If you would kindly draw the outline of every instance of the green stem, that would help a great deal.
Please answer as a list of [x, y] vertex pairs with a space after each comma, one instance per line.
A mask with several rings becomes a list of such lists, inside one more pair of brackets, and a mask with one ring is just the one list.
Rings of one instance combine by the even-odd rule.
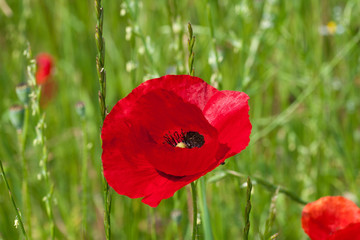
[[248, 240], [249, 231], [250, 227], [250, 220], [251, 202], [251, 197], [252, 183], [250, 177], [248, 177], [247, 180], [247, 188], [246, 197], [247, 203], [245, 208], [244, 221], [244, 225], [245, 223], [243, 238], [244, 240]]
[[278, 187], [274, 194], [272, 198], [269, 211], [269, 215], [266, 221], [265, 229], [264, 234], [264, 239], [269, 239], [271, 236], [271, 229], [273, 225], [275, 219], [276, 213], [276, 201], [278, 196], [279, 190], [279, 188]]
[[[49, 176], [49, 172], [47, 167], [48, 163], [48, 150], [46, 144], [46, 140], [44, 132], [45, 130], [45, 114], [43, 114], [40, 119], [38, 125], [41, 138], [40, 139], [40, 144], [42, 147], [42, 158], [40, 164], [42, 167], [42, 174], [44, 178], [49, 190], [48, 194], [44, 198], [46, 209], [47, 214], [50, 220], [50, 231], [51, 239], [55, 239], [55, 223], [52, 206], [53, 200], [53, 193], [54, 185], [51, 181]], [[39, 110], [39, 117], [41, 113]], [[39, 95], [39, 100], [40, 98], [40, 93]]]
[[[110, 219], [111, 203], [111, 197], [109, 189], [110, 188], [104, 176], [103, 175], [102, 181], [103, 179], [103, 189], [104, 207], [104, 219], [105, 235], [107, 240], [109, 240], [111, 237], [111, 229], [110, 225], [111, 223]], [[103, 173], [103, 168], [102, 171]]]
[[205, 239], [210, 240], [214, 239], [213, 238], [211, 225], [210, 221], [210, 217], [207, 205], [206, 198], [206, 185], [204, 177], [203, 177], [199, 179], [199, 187], [198, 192], [199, 190], [199, 196], [200, 200], [199, 203], [201, 215], [202, 223], [204, 231], [204, 235]]
[[191, 183], [192, 195], [193, 213], [193, 223], [192, 240], [198, 239], [197, 238], [197, 195], [196, 186], [194, 182]]
[[35, 62], [32, 58], [31, 50], [29, 44], [26, 55], [28, 62], [27, 72], [28, 76], [28, 84], [33, 88], [31, 94], [35, 96], [31, 98], [33, 113], [38, 118], [38, 122], [35, 129], [36, 133], [36, 138], [34, 142], [35, 144], [39, 144], [42, 150], [42, 156], [40, 160], [40, 165], [42, 168], [41, 175], [44, 179], [49, 191], [43, 199], [45, 203], [46, 212], [50, 221], [50, 233], [51, 239], [55, 239], [55, 222], [53, 212], [53, 195], [54, 185], [49, 177], [49, 173], [47, 168], [48, 160], [48, 150], [46, 144], [45, 130], [46, 128], [45, 118], [45, 114], [41, 112], [40, 107], [40, 101], [42, 86], [37, 86], [35, 78], [35, 71], [36, 67]]
[[[260, 177], [252, 176], [251, 178], [256, 180], [257, 183], [263, 186], [272, 191], [277, 191], [275, 190], [279, 189], [279, 193], [283, 193], [284, 194], [296, 202], [303, 205], [307, 205], [305, 204], [309, 203], [303, 200], [293, 193], [286, 189], [282, 187], [268, 182]], [[231, 175], [234, 176], [244, 178], [246, 177], [246, 175], [235, 171], [229, 170], [227, 170], [226, 173]]]
[[28, 239], [28, 237], [25, 230], [21, 215], [20, 211], [17, 206], [14, 198], [12, 194], [11, 189], [9, 185], [6, 177], [5, 172], [3, 168], [2, 162], [0, 159], [0, 165], [1, 171], [3, 178], [4, 181], [8, 190], [9, 195], [12, 202], [14, 208], [16, 212], [17, 218], [17, 219], [19, 222], [20, 227], [23, 235], [26, 240]]
[[188, 46], [189, 56], [188, 61], [189, 75], [193, 76], [195, 75], [194, 64], [194, 54], [193, 49], [195, 42], [195, 36], [193, 36], [193, 31], [191, 23], [189, 21], [188, 26], [188, 31], [189, 35], [188, 42]]
[[156, 229], [156, 217], [155, 210], [157, 209], [153, 208], [151, 208], [150, 207], [148, 215], [149, 213], [150, 217], [149, 215], [149, 221], [150, 227], [149, 225], [151, 236], [151, 240], [157, 240]]
[[[105, 101], [106, 97], [106, 72], [104, 67], [105, 57], [105, 41], [103, 37], [103, 9], [101, 5], [101, 0], [95, 0], [95, 8], [97, 20], [95, 35], [95, 37], [97, 48], [96, 64], [100, 89], [98, 93], [100, 107], [102, 120], [103, 122], [107, 114], [106, 103]], [[111, 209], [111, 201], [110, 188], [103, 174], [102, 181], [103, 188], [104, 208], [104, 224], [106, 239], [109, 240], [111, 235], [110, 213]]]
[[22, 131], [18, 133], [18, 138], [20, 150], [20, 154], [22, 165], [22, 192], [23, 198], [22, 207], [27, 210], [25, 210], [25, 225], [27, 226], [29, 238], [31, 238], [31, 220], [30, 222], [31, 214], [31, 207], [29, 195], [28, 184], [28, 163], [26, 158], [25, 157], [25, 150], [26, 138], [28, 127], [29, 112], [29, 108], [28, 105], [25, 105], [25, 113], [23, 130]]
[[83, 142], [83, 146], [82, 167], [82, 190], [83, 188], [82, 197], [82, 235], [83, 239], [86, 239], [87, 233], [87, 222], [88, 202], [88, 183], [87, 179], [88, 169], [88, 159], [87, 142], [86, 121], [82, 119], [82, 124]]

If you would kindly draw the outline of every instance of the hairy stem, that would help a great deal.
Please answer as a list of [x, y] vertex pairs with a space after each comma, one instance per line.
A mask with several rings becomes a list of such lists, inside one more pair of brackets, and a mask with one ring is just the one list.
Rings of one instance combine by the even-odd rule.
[[248, 177], [247, 180], [247, 186], [246, 199], [247, 201], [245, 209], [244, 220], [245, 228], [244, 226], [243, 238], [244, 240], [248, 240], [248, 236], [250, 227], [250, 219], [251, 203], [251, 195], [252, 185], [250, 177]]
[[193, 31], [191, 23], [189, 21], [188, 26], [188, 31], [189, 35], [188, 42], [188, 48], [189, 56], [188, 61], [189, 75], [193, 76], [195, 75], [194, 62], [194, 54], [193, 49], [195, 42], [195, 36], [193, 36]]
[[[103, 9], [101, 5], [101, 0], [95, 0], [95, 9], [96, 13], [97, 21], [95, 32], [95, 37], [97, 48], [96, 64], [100, 89], [98, 94], [102, 120], [103, 122], [107, 114], [106, 103], [105, 101], [106, 97], [106, 72], [104, 67], [105, 59], [105, 42], [103, 36]], [[103, 175], [102, 181], [103, 187], [104, 209], [104, 224], [106, 239], [110, 239], [111, 231], [110, 215], [111, 205], [111, 201], [110, 188], [104, 176]]]
[[22, 207], [27, 210], [25, 210], [25, 224], [28, 230], [28, 235], [30, 239], [31, 237], [31, 212], [32, 214], [31, 207], [28, 185], [28, 164], [27, 160], [25, 156], [25, 149], [26, 139], [28, 127], [29, 113], [29, 109], [28, 105], [25, 105], [25, 112], [24, 123], [22, 131], [18, 133], [18, 139], [20, 151], [20, 156], [22, 164], [22, 198], [23, 196], [22, 203]]

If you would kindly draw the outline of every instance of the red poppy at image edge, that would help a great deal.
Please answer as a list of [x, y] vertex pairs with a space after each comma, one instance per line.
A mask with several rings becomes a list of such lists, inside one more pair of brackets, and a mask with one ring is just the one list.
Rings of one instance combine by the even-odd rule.
[[302, 214], [302, 226], [306, 234], [313, 240], [360, 240], [360, 208], [353, 202], [341, 196], [326, 196], [328, 197], [323, 197], [316, 201], [308, 204], [304, 208]]
[[252, 127], [249, 118], [248, 96], [242, 92], [224, 90], [220, 91], [199, 78], [186, 75], [169, 75], [146, 81], [133, 90], [130, 94], [118, 102], [104, 120], [102, 131], [102, 158], [104, 175], [109, 185], [118, 193], [133, 198], [143, 197], [142, 202], [152, 207], [156, 207], [162, 200], [171, 197], [178, 190], [209, 172], [221, 164], [228, 158], [240, 152], [247, 147]]

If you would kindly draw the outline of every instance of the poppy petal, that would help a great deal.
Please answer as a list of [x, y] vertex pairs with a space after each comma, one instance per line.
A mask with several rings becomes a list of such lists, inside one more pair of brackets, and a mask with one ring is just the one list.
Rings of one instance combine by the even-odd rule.
[[172, 197], [176, 191], [177, 191], [188, 184], [196, 180], [207, 173], [207, 172], [211, 171], [219, 165], [220, 164], [214, 163], [207, 170], [202, 173], [194, 175], [184, 177], [177, 180], [175, 180], [171, 178], [163, 177], [165, 178], [156, 178], [158, 183], [157, 187], [152, 194], [149, 195], [142, 199], [142, 202], [152, 207], [156, 207], [160, 202], [162, 199], [166, 199]]
[[305, 232], [313, 240], [322, 240], [327, 239], [334, 233], [340, 230], [345, 228], [352, 223], [360, 222], [360, 209], [351, 201], [343, 197], [339, 196], [327, 196], [320, 199], [314, 202], [307, 204], [304, 208], [302, 214], [302, 226]]
[[[181, 176], [192, 175], [204, 171], [214, 162], [218, 144], [217, 137], [217, 131], [207, 121], [200, 110], [195, 105], [184, 102], [181, 98], [168, 91], [160, 89], [152, 91], [139, 98], [129, 116], [134, 121], [138, 118], [138, 124], [146, 129], [151, 137], [157, 145], [146, 145], [150, 147], [146, 149], [149, 161], [158, 170], [170, 175]], [[205, 143], [202, 147], [189, 149], [183, 148], [177, 148], [166, 143], [164, 137], [170, 131], [170, 135], [173, 131], [182, 132], [194, 131], [205, 136]]]
[[356, 223], [348, 225], [346, 228], [335, 232], [328, 240], [359, 240], [360, 238], [360, 223]]
[[230, 149], [225, 158], [232, 156], [240, 152], [247, 147], [250, 140], [249, 136], [251, 132], [252, 126], [249, 119], [249, 107], [248, 102], [249, 96], [242, 92], [230, 91], [223, 90], [219, 92], [212, 97], [207, 104], [203, 112], [209, 123], [217, 129], [219, 133], [219, 141], [223, 144], [227, 144]]
[[161, 89], [173, 92], [180, 97], [186, 102], [196, 105], [200, 110], [203, 110], [206, 104], [213, 95], [220, 91], [208, 84], [200, 78], [187, 75], [167, 75], [162, 77], [154, 79], [149, 80], [141, 84], [136, 88], [125, 98], [119, 101], [123, 101], [123, 106], [130, 105], [140, 97], [145, 94], [156, 89]]

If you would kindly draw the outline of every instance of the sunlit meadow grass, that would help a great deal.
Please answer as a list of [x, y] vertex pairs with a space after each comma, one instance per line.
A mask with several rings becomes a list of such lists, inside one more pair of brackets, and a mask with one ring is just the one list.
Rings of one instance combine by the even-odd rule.
[[[249, 239], [266, 239], [279, 232], [278, 239], [307, 239], [301, 227], [301, 211], [303, 206], [279, 191], [277, 198], [273, 197], [278, 185], [306, 201], [313, 201], [325, 195], [345, 195], [359, 206], [360, 202], [360, 111], [360, 2], [356, 0], [298, 1], [275, 0], [239, 1], [230, 0], [218, 1], [128, 1], [103, 1], [104, 12], [105, 66], [107, 73], [107, 87], [106, 102], [108, 109], [144, 80], [167, 74], [184, 74], [188, 73], [187, 24], [192, 23], [196, 42], [194, 48], [195, 75], [222, 88], [247, 92], [250, 97], [250, 117], [253, 127], [250, 144], [247, 149], [198, 181], [198, 185], [206, 184], [207, 212], [202, 199], [203, 193], [199, 193], [200, 224], [198, 228], [200, 239], [242, 239], [244, 228], [244, 213], [247, 202], [246, 183], [248, 174], [253, 182], [251, 200]], [[54, 57], [56, 68], [52, 77], [57, 83], [56, 95], [40, 109], [45, 115], [49, 178], [54, 185], [52, 209], [54, 217], [56, 239], [104, 239], [100, 128], [102, 123], [98, 100], [98, 83], [95, 59], [97, 51], [94, 37], [96, 21], [94, 1], [5, 0], [0, 0], [0, 97], [0, 157], [14, 197], [24, 219], [24, 223], [30, 222], [32, 239], [50, 239], [50, 222], [45, 208], [44, 197], [49, 191], [48, 183], [37, 179], [43, 168], [39, 164], [42, 153], [41, 149], [33, 144], [38, 117], [30, 114], [24, 155], [28, 164], [28, 184], [31, 207], [30, 220], [24, 207], [22, 189], [22, 158], [16, 130], [9, 121], [9, 107], [19, 103], [14, 86], [26, 80], [26, 58], [23, 54], [29, 41], [34, 56], [41, 52], [48, 52]], [[185, 187], [153, 210], [138, 199], [132, 200], [112, 192], [111, 229], [113, 239], [189, 239], [191, 235], [191, 212], [187, 209], [191, 199], [190, 187]], [[22, 232], [14, 226], [16, 215], [4, 181], [0, 179], [0, 239], [17, 239]], [[84, 119], [77, 114], [75, 106], [78, 101], [84, 102], [86, 110]], [[83, 186], [85, 177], [87, 184], [86, 211], [83, 215], [84, 203]], [[84, 155], [87, 160], [87, 174], [82, 175]], [[257, 178], [261, 179], [276, 186], [267, 188]], [[204, 223], [204, 216], [210, 219], [210, 226]]]

